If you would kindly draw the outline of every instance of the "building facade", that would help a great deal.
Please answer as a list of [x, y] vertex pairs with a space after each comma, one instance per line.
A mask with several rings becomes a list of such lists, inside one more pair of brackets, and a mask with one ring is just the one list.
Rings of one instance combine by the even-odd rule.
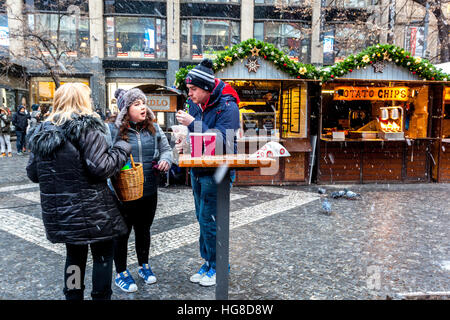
[[[61, 82], [72, 81], [83, 81], [91, 87], [95, 106], [104, 109], [116, 110], [114, 92], [118, 87], [129, 88], [141, 85], [159, 85], [172, 86], [178, 69], [207, 57], [214, 58], [215, 54], [247, 39], [253, 38], [274, 44], [293, 60], [318, 65], [331, 65], [349, 55], [375, 43], [393, 43], [430, 60], [435, 63], [439, 63], [436, 19], [422, 7], [409, 0], [192, 0], [170, 0], [166, 1], [144, 0], [137, 1], [119, 0], [60, 0], [56, 1], [40, 0], [0, 0], [0, 55], [7, 56], [9, 52], [27, 52], [34, 49], [34, 44], [21, 37], [13, 36], [25, 27], [37, 34], [42, 33], [65, 46], [60, 74]], [[28, 105], [35, 103], [51, 105], [55, 86], [51, 73], [31, 58], [21, 61], [30, 76], [28, 87]], [[41, 55], [50, 56], [54, 53], [52, 48], [39, 48]], [[450, 7], [444, 9], [448, 19]]]

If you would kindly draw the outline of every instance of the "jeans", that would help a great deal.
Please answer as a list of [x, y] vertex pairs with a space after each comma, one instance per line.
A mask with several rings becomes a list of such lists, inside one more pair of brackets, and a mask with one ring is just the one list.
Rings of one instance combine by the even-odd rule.
[[199, 243], [201, 257], [207, 262], [210, 267], [216, 268], [216, 227], [217, 205], [217, 185], [214, 180], [213, 176], [209, 175], [200, 176], [196, 176], [191, 169], [191, 183], [194, 197], [196, 216], [199, 223], [200, 230]]
[[118, 206], [121, 213], [122, 214], [127, 225], [128, 230], [127, 234], [116, 238], [114, 242], [115, 251], [114, 256], [114, 260], [117, 274], [127, 270], [127, 257], [128, 241], [132, 228], [134, 228], [136, 253], [139, 265], [148, 264], [150, 247], [150, 229], [154, 219], [157, 205], [157, 193], [152, 194], [154, 195], [146, 196], [134, 201], [119, 203]]
[[25, 139], [26, 133], [22, 131], [16, 131], [16, 135], [17, 139], [16, 142], [17, 152], [19, 153], [23, 152], [23, 148], [25, 147]]
[[5, 133], [0, 133], [0, 153], [6, 153], [6, 152], [10, 153], [12, 152], [10, 140], [10, 135]]
[[[111, 288], [112, 276], [112, 272], [113, 252], [114, 248], [112, 240], [109, 240], [90, 244], [93, 259], [92, 282], [92, 289], [91, 296], [93, 300], [110, 300], [112, 292]], [[76, 245], [67, 243], [66, 246], [67, 253], [64, 277], [64, 293], [67, 300], [84, 300], [83, 294], [85, 289], [84, 282], [87, 258], [89, 245]]]

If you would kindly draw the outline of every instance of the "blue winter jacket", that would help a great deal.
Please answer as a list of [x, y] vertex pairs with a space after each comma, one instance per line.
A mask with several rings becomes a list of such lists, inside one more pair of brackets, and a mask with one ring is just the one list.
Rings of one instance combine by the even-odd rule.
[[[240, 128], [239, 115], [239, 106], [238, 108], [239, 99], [238, 95], [234, 89], [228, 84], [219, 79], [215, 79], [216, 85], [204, 109], [189, 99], [187, 101], [189, 114], [196, 119], [188, 126], [189, 132], [217, 132], [216, 154], [220, 154], [221, 149], [223, 154], [237, 153], [236, 131]], [[194, 168], [194, 173], [205, 173], [212, 171], [201, 168]], [[218, 146], [222, 141], [222, 149]], [[228, 130], [228, 140], [227, 137], [227, 128]]]

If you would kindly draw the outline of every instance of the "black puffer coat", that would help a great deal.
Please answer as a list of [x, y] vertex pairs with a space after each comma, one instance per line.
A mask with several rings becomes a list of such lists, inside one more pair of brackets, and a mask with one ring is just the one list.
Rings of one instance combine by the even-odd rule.
[[89, 116], [75, 118], [58, 127], [48, 122], [41, 123], [30, 133], [29, 145], [32, 152], [27, 168], [28, 177], [34, 182], [39, 182], [41, 195], [42, 216], [48, 240], [55, 243], [85, 244], [108, 240], [126, 232], [127, 228], [117, 208], [112, 194], [107, 185], [106, 180], [120, 171], [126, 161], [131, 150], [131, 146], [127, 142], [120, 140], [110, 149], [105, 137], [107, 131], [105, 126], [99, 119]]

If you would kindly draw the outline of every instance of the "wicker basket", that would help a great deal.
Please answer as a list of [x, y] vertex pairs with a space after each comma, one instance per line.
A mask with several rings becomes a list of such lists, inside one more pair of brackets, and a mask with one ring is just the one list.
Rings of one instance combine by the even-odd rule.
[[132, 168], [130, 169], [120, 171], [119, 175], [113, 182], [114, 187], [121, 201], [131, 201], [139, 199], [143, 196], [143, 190], [144, 180], [143, 167], [141, 163], [135, 163], [131, 154], [130, 153], [130, 157]]

